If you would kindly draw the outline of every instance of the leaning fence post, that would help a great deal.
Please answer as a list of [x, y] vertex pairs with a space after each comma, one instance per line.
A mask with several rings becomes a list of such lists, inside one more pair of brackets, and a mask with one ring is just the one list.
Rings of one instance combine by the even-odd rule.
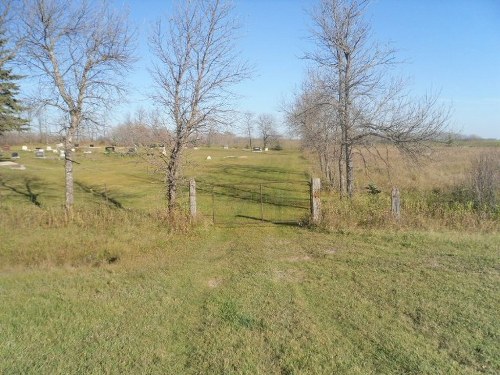
[[320, 222], [321, 212], [320, 189], [321, 187], [320, 179], [318, 178], [311, 178], [310, 193], [311, 216], [312, 224], [317, 224]]
[[398, 188], [397, 187], [393, 187], [391, 195], [391, 199], [392, 213], [393, 217], [397, 220], [399, 220], [401, 216], [400, 207], [400, 193]]
[[190, 210], [190, 214], [193, 219], [196, 215], [197, 208], [196, 205], [196, 184], [195, 179], [191, 179], [189, 183], [189, 194]]

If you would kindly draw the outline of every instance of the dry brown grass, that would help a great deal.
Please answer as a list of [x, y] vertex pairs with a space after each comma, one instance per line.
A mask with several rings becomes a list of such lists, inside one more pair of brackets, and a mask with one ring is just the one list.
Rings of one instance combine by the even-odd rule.
[[[359, 227], [364, 228], [389, 228], [440, 229], [494, 231], [499, 230], [500, 212], [498, 202], [492, 207], [478, 207], [474, 202], [471, 184], [471, 175], [475, 163], [481, 155], [488, 155], [500, 165], [500, 143], [489, 145], [466, 144], [447, 146], [436, 146], [418, 162], [407, 160], [393, 147], [379, 146], [377, 152], [387, 160], [381, 160], [374, 152], [370, 153], [357, 154], [355, 159], [356, 195], [351, 201], [342, 201], [337, 192], [325, 193], [323, 208], [325, 227], [336, 229]], [[401, 193], [402, 207], [402, 217], [400, 221], [394, 221], [390, 211], [390, 196], [392, 187], [398, 187]], [[371, 183], [381, 190], [380, 194], [374, 195], [370, 194], [367, 187]], [[497, 186], [497, 197], [499, 194], [500, 186]]]

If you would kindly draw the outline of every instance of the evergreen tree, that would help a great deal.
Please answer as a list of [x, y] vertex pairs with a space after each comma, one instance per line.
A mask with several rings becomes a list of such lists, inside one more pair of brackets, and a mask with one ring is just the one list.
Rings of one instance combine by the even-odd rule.
[[[16, 81], [23, 77], [13, 74], [12, 69], [8, 68], [8, 64], [13, 60], [14, 54], [7, 48], [7, 41], [2, 25], [0, 25], [0, 135], [7, 131], [16, 130], [25, 130], [28, 121], [21, 117], [21, 112], [25, 109], [17, 98], [16, 98], [19, 92], [19, 87]], [[1, 17], [0, 21], [5, 21], [5, 12]]]

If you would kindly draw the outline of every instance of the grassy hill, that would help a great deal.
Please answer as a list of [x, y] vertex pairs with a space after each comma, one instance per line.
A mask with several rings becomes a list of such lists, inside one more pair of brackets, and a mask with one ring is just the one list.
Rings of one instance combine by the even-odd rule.
[[[444, 373], [500, 373], [499, 324], [500, 296], [500, 235], [493, 225], [488, 231], [452, 230], [445, 226], [425, 230], [395, 225], [362, 227], [361, 213], [350, 217], [355, 223], [317, 228], [271, 224], [268, 220], [259, 225], [212, 225], [210, 204], [213, 192], [200, 196], [203, 218], [191, 228], [180, 218], [176, 228], [163, 217], [162, 176], [152, 173], [152, 166], [139, 157], [107, 156], [97, 153], [79, 155], [76, 171], [78, 207], [73, 221], [67, 221], [62, 213], [62, 161], [55, 159], [34, 159], [31, 154], [20, 155], [26, 171], [0, 169], [0, 373], [47, 374], [87, 373], [227, 374]], [[186, 175], [195, 177], [200, 184], [264, 184], [272, 181], [284, 184], [282, 199], [290, 196], [286, 181], [307, 181], [314, 170], [298, 151], [255, 153], [240, 150], [192, 149]], [[232, 207], [237, 198], [220, 189], [218, 209], [225, 221], [239, 213]], [[265, 213], [274, 214], [275, 204], [266, 202]], [[334, 195], [325, 201], [336, 206]], [[378, 209], [383, 199], [370, 206]], [[279, 215], [291, 215], [282, 209]], [[362, 199], [373, 199], [360, 193]]]

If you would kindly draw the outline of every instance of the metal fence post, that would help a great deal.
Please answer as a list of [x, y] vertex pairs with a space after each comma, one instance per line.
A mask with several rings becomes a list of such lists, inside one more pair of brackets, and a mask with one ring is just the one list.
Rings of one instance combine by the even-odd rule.
[[214, 225], [215, 223], [215, 195], [214, 188], [212, 185], [212, 219]]
[[261, 183], [260, 186], [260, 196], [261, 212], [261, 221], [264, 221], [264, 217], [263, 200], [263, 188]]

